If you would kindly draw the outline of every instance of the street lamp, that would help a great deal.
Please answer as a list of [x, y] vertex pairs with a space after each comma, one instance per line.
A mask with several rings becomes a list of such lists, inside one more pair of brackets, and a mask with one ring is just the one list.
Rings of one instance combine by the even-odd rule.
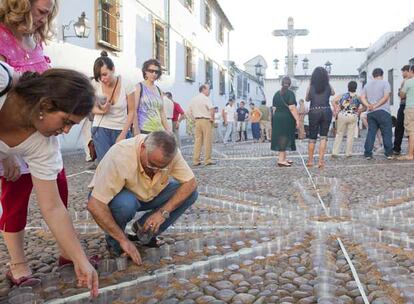
[[309, 60], [306, 56], [302, 61], [302, 67], [304, 71], [304, 74], [307, 75], [307, 72], [309, 68]]
[[332, 65], [332, 63], [328, 61], [325, 63], [325, 68], [329, 75], [331, 73]]
[[67, 38], [72, 37], [84, 38], [88, 38], [90, 33], [91, 27], [90, 29], [88, 18], [87, 20], [86, 15], [83, 11], [80, 17], [78, 17], [78, 21], [73, 24], [75, 35], [76, 36], [73, 36], [65, 35], [65, 30], [69, 30], [71, 25], [74, 21], [75, 20], [71, 20], [68, 25], [62, 25], [62, 37], [64, 42], [66, 37]]
[[273, 61], [275, 70], [278, 70], [278, 65], [279, 61], [276, 57]]

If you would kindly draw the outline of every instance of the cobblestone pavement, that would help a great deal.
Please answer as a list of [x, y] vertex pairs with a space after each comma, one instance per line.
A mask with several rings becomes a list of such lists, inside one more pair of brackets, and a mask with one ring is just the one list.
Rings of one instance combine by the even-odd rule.
[[[369, 161], [362, 157], [363, 142], [358, 139], [355, 143], [355, 155], [350, 158], [331, 159], [329, 155], [332, 143], [330, 142], [325, 169], [311, 168], [311, 180], [303, 165], [301, 155], [306, 159], [306, 142], [297, 141], [298, 151], [288, 155], [295, 162], [291, 168], [279, 168], [276, 164], [276, 154], [270, 150], [270, 143], [255, 144], [251, 142], [225, 145], [214, 145], [215, 166], [193, 168], [199, 184], [200, 195], [198, 203], [164, 234], [167, 245], [157, 250], [140, 249], [146, 263], [140, 267], [128, 264], [128, 269], [114, 272], [100, 265], [101, 286], [109, 286], [101, 292], [100, 303], [259, 303], [391, 303], [406, 303], [414, 294], [414, 226], [413, 191], [414, 162], [388, 160], [379, 152]], [[61, 298], [83, 292], [64, 280], [62, 270], [56, 268], [57, 250], [55, 242], [44, 226], [33, 197], [31, 205], [25, 247], [34, 274], [42, 279], [42, 286], [35, 291], [44, 299]], [[86, 211], [87, 186], [93, 175], [80, 153], [64, 155], [65, 167], [69, 182], [70, 210], [87, 255], [100, 254], [108, 266], [113, 262], [106, 253], [103, 235]], [[10, 289], [3, 270], [0, 276], [0, 297], [6, 299]], [[7, 249], [1, 240], [0, 245], [0, 269], [4, 270], [8, 261]], [[58, 286], [51, 290], [44, 285], [59, 271], [61, 276]], [[191, 163], [192, 146], [182, 148], [183, 156]], [[71, 298], [70, 303], [87, 303]], [[118, 283], [131, 281], [135, 283], [124, 283], [122, 289]]]

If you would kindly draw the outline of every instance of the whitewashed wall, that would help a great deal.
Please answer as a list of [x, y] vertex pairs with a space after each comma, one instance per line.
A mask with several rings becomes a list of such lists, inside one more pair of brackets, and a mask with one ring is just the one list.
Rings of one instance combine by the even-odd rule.
[[[114, 60], [117, 72], [135, 82], [142, 81], [141, 65], [147, 60], [153, 57], [153, 22], [154, 18], [165, 22], [167, 14], [167, 3], [170, 2], [170, 64], [168, 73], [164, 75], [158, 84], [163, 91], [171, 91], [175, 99], [186, 109], [192, 97], [198, 93], [198, 87], [205, 82], [205, 57], [213, 60], [213, 89], [211, 95], [214, 104], [222, 107], [228, 100], [228, 78], [226, 74], [226, 95], [219, 95], [219, 71], [221, 67], [226, 70], [225, 61], [229, 60], [228, 29], [224, 29], [224, 40], [222, 44], [217, 41], [218, 15], [212, 8], [212, 19], [210, 32], [204, 26], [204, 0], [195, 1], [194, 9], [191, 13], [183, 4], [182, 0], [159, 1], [147, 0], [122, 0], [121, 18], [122, 48], [121, 52], [108, 52], [110, 57]], [[60, 0], [59, 14], [56, 21], [57, 39], [46, 46], [45, 51], [51, 58], [53, 66], [72, 68], [83, 72], [92, 77], [94, 60], [100, 55], [101, 48], [96, 42], [96, 0]], [[62, 24], [68, 24], [72, 19], [76, 20], [84, 10], [92, 28], [90, 36], [86, 39], [72, 38], [66, 38], [65, 42], [62, 41]], [[185, 81], [185, 66], [184, 39], [190, 42], [195, 47], [196, 73], [195, 82]], [[63, 136], [62, 145], [63, 150], [82, 148], [82, 141], [79, 125], [67, 135]], [[65, 35], [74, 35], [72, 25]], [[182, 127], [182, 134], [186, 128]]]

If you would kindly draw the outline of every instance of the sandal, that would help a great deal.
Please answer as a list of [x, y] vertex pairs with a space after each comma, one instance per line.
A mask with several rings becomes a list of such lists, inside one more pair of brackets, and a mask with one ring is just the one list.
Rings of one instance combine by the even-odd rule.
[[20, 287], [30, 287], [38, 285], [41, 281], [40, 279], [36, 278], [35, 278], [31, 275], [23, 276], [17, 279], [13, 277], [13, 275], [10, 268], [9, 269], [5, 275], [8, 280], [10, 281], [11, 285], [11, 287], [15, 286]]
[[323, 162], [321, 163], [319, 163], [318, 166], [319, 169], [323, 169], [325, 167], [325, 163]]
[[[93, 255], [89, 257], [88, 258], [88, 259], [91, 265], [97, 270], [98, 264], [101, 260], [101, 258], [97, 255]], [[65, 258], [63, 256], [59, 256], [58, 262], [58, 266], [61, 267], [67, 265], [73, 265], [73, 261]]]
[[289, 163], [288, 162], [284, 163], [279, 163], [278, 161], [277, 165], [280, 167], [290, 167], [293, 166]]
[[312, 168], [313, 167], [313, 163], [311, 163], [307, 162], [306, 165], [307, 168]]
[[290, 164], [291, 164], [295, 163], [291, 160], [287, 160], [286, 162]]

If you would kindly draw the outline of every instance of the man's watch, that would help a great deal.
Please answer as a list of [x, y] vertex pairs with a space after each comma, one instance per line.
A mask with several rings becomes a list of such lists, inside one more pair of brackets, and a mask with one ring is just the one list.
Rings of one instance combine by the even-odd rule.
[[170, 216], [170, 212], [166, 210], [161, 209], [159, 210], [161, 214], [161, 215], [164, 219], [168, 219]]

